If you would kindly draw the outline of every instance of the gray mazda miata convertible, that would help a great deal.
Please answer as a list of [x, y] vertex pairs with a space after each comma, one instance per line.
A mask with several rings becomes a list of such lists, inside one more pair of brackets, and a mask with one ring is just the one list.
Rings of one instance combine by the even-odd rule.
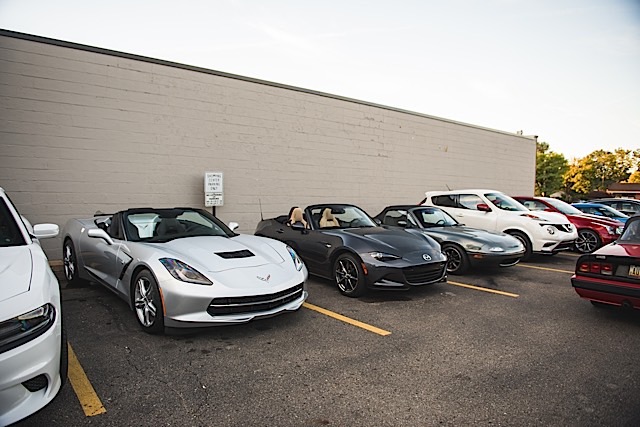
[[356, 206], [344, 204], [320, 204], [307, 207], [303, 212], [301, 208], [292, 208], [289, 214], [261, 221], [254, 234], [280, 240], [293, 248], [305, 262], [310, 273], [334, 280], [342, 294], [352, 297], [360, 296], [369, 288], [396, 289], [407, 289], [412, 286], [424, 285], [446, 280], [446, 258], [437, 242], [424, 234], [414, 235], [401, 230], [391, 230], [379, 226], [362, 210]]

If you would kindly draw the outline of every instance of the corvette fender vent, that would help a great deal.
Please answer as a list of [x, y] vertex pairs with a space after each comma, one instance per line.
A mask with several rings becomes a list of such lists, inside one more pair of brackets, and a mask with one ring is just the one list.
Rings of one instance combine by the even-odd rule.
[[215, 253], [222, 258], [227, 259], [242, 258], [246, 258], [254, 256], [254, 255], [251, 251], [247, 250], [239, 250], [241, 251], [225, 252], [219, 252]]

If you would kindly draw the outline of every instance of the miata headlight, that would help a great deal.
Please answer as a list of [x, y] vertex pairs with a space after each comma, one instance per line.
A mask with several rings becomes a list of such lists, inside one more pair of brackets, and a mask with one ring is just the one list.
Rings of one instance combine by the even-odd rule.
[[178, 280], [189, 283], [204, 285], [212, 285], [212, 282], [206, 277], [194, 268], [183, 262], [172, 258], [163, 258], [159, 260], [172, 276]]
[[297, 271], [301, 270], [304, 264], [295, 251], [289, 246], [287, 246], [287, 249], [293, 261], [295, 267]]
[[497, 253], [500, 252], [504, 252], [504, 249], [501, 247], [496, 247], [494, 246], [489, 248], [489, 252]]
[[401, 257], [396, 255], [380, 252], [372, 252], [368, 254], [375, 259], [381, 261], [390, 261], [398, 259], [402, 258]]
[[56, 313], [54, 306], [47, 303], [41, 307], [0, 323], [0, 353], [10, 350], [36, 338], [44, 333], [54, 324]]

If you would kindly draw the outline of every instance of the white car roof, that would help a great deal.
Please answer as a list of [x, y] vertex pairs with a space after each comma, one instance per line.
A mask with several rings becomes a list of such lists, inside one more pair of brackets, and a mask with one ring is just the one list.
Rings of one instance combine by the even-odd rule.
[[448, 194], [471, 193], [504, 193], [500, 190], [488, 189], [459, 189], [457, 190], [453, 190], [431, 191], [426, 191], [425, 194], [426, 196], [437, 194]]

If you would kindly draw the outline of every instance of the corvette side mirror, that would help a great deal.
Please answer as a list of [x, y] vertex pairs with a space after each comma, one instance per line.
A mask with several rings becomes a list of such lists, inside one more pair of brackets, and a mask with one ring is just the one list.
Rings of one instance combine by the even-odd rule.
[[104, 230], [100, 229], [89, 229], [87, 233], [88, 236], [94, 238], [99, 238], [104, 240], [107, 244], [111, 245], [115, 244], [114, 243], [112, 239]]

